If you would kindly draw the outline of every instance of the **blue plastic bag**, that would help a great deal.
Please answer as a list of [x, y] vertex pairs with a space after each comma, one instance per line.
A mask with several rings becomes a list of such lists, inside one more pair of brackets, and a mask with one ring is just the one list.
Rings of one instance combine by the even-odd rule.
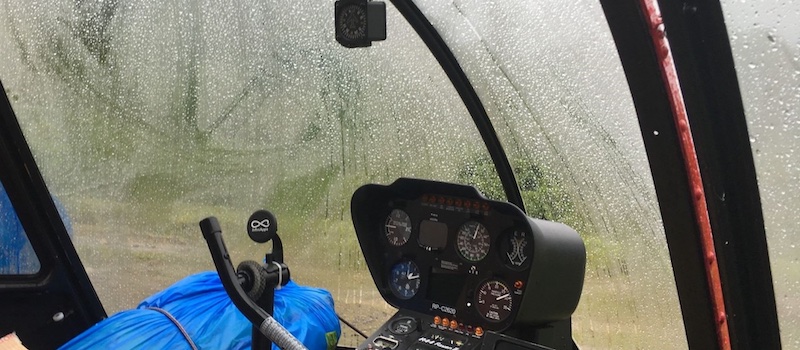
[[[136, 309], [121, 312], [99, 323], [64, 345], [59, 349], [191, 349], [189, 343], [181, 333], [180, 328], [158, 309], [168, 312], [186, 332], [198, 349], [251, 349], [251, 323], [236, 308], [227, 295], [216, 272], [209, 271], [190, 276], [142, 301]], [[341, 333], [340, 325], [333, 306], [333, 300], [329, 292], [321, 289], [301, 286], [291, 282], [276, 292], [273, 317], [311, 350], [334, 349]]]

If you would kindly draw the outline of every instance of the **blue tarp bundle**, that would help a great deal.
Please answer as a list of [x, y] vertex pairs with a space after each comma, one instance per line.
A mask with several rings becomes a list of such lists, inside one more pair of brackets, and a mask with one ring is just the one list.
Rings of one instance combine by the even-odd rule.
[[[181, 332], [179, 324], [198, 349], [251, 349], [251, 324], [236, 308], [227, 295], [216, 272], [202, 272], [188, 277], [144, 300], [136, 309], [120, 312], [102, 321], [61, 347], [63, 349], [191, 349], [190, 343]], [[276, 291], [273, 317], [311, 350], [334, 349], [341, 332], [339, 322], [334, 310], [332, 297], [326, 290], [300, 286], [290, 281], [286, 286]], [[4, 188], [0, 183], [0, 274], [33, 274], [39, 270], [39, 263]], [[70, 235], [71, 224], [61, 203], [54, 197], [54, 201]]]
[[[142, 301], [136, 309], [120, 312], [94, 326], [64, 345], [59, 349], [192, 349], [176, 324], [163, 311], [171, 315], [187, 333], [198, 349], [251, 349], [251, 324], [236, 308], [226, 293], [216, 272], [203, 272], [188, 277]], [[339, 322], [333, 307], [333, 300], [329, 292], [321, 289], [301, 286], [291, 282], [276, 292], [273, 317], [311, 350], [334, 349], [341, 333]]]

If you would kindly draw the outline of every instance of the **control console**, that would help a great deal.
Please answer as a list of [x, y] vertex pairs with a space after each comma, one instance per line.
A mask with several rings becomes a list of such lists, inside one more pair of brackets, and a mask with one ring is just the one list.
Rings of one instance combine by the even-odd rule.
[[[351, 209], [355, 228], [362, 251], [376, 286], [384, 299], [400, 310], [365, 342], [359, 349], [432, 349], [447, 350], [484, 348], [487, 337], [509, 337], [503, 334], [521, 326], [528, 329], [547, 328], [554, 322], [568, 320], [578, 303], [582, 287], [585, 267], [585, 248], [578, 234], [566, 225], [528, 217], [517, 207], [509, 203], [489, 200], [472, 187], [433, 181], [402, 178], [389, 185], [366, 185], [358, 189], [353, 196]], [[509, 340], [532, 341], [532, 339], [518, 336]], [[528, 348], [535, 349], [535, 344], [529, 343]]]

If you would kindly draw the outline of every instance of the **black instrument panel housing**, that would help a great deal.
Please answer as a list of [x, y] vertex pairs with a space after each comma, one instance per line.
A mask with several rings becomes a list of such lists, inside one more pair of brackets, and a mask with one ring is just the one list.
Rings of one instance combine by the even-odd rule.
[[[377, 288], [385, 300], [396, 308], [449, 319], [465, 332], [479, 327], [487, 331], [503, 331], [514, 324], [539, 325], [569, 318], [577, 305], [582, 287], [585, 264], [585, 248], [577, 232], [562, 224], [529, 218], [516, 205], [487, 199], [475, 187], [425, 180], [402, 178], [388, 186], [371, 184], [363, 186], [354, 193], [351, 205], [354, 226], [367, 264]], [[458, 229], [467, 222], [477, 222], [484, 226], [489, 235], [489, 250], [487, 255], [478, 261], [470, 261], [457, 251]], [[412, 261], [420, 271], [415, 295], [402, 297], [392, 293], [390, 285], [392, 267], [399, 263]], [[396, 246], [388, 241], [386, 231], [387, 218], [394, 209], [403, 210], [410, 218], [412, 231], [407, 243]], [[491, 302], [504, 298], [501, 308], [511, 306], [499, 314], [478, 301], [487, 301], [486, 283], [491, 281], [493, 286], [504, 285], [510, 295], [488, 296]], [[479, 299], [481, 285], [485, 291]], [[518, 241], [512, 244], [514, 236]]]

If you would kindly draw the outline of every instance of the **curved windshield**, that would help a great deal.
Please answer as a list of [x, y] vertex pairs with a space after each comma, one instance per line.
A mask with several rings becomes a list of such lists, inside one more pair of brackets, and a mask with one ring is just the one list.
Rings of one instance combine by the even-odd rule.
[[[193, 272], [213, 269], [212, 260], [196, 223], [209, 215], [219, 217], [233, 261], [261, 258], [267, 249], [250, 241], [245, 232], [246, 220], [255, 209], [267, 208], [276, 214], [293, 279], [299, 283], [326, 288], [333, 294], [340, 316], [369, 332], [394, 312], [376, 292], [353, 231], [349, 209], [350, 197], [357, 187], [368, 182], [388, 183], [401, 176], [451, 181], [463, 179], [474, 159], [487, 159], [485, 147], [459, 97], [429, 52], [401, 16], [389, 5], [387, 10], [389, 39], [368, 49], [346, 50], [334, 41], [331, 3], [327, 1], [248, 3], [56, 0], [33, 5], [26, 1], [7, 1], [0, 8], [0, 44], [0, 78], [51, 192], [60, 198], [71, 217], [75, 246], [108, 313], [135, 307], [144, 298]], [[353, 346], [362, 340], [346, 330], [339, 344]]]
[[[214, 268], [196, 222], [212, 214], [219, 218], [234, 260], [255, 259], [267, 249], [251, 242], [244, 233], [246, 219], [255, 209], [266, 208], [277, 214], [291, 275], [299, 283], [330, 289], [340, 315], [366, 330], [373, 330], [394, 311], [379, 296], [367, 271], [350, 221], [349, 200], [356, 187], [369, 182], [388, 183], [399, 177], [416, 177], [472, 184], [494, 199], [503, 195], [483, 143], [459, 97], [423, 43], [393, 7], [387, 3], [388, 39], [367, 49], [348, 50], [335, 43], [330, 1], [247, 3], [53, 0], [45, 3], [9, 0], [0, 9], [5, 26], [0, 27], [0, 77], [51, 192], [60, 198], [72, 220], [75, 245], [108, 313], [134, 307], [140, 300], [191, 273]], [[588, 249], [587, 282], [572, 325], [578, 346], [590, 348], [685, 348], [685, 338], [658, 207], [630, 95], [599, 3], [562, 3], [444, 2], [430, 0], [419, 4], [457, 57], [483, 101], [508, 154], [530, 216], [568, 223], [580, 233]], [[346, 332], [340, 344], [354, 346], [362, 340]]]
[[797, 152], [800, 148], [800, 31], [795, 20], [800, 10], [800, 4], [793, 2], [752, 2], [722, 1], [747, 119], [763, 210], [782, 344], [787, 348], [800, 348], [800, 248], [800, 237], [796, 228], [796, 220], [800, 215], [800, 165]]
[[[598, 2], [481, 2], [424, 0], [419, 5], [450, 46], [481, 98], [510, 158], [529, 215], [567, 223], [578, 231], [586, 243], [588, 257], [583, 296], [573, 319], [573, 334], [578, 345], [593, 348], [686, 348], [686, 342], [675, 285], [651, 175], [630, 94], [613, 40]], [[503, 190], [477, 174], [470, 181], [490, 195], [501, 198]]]

